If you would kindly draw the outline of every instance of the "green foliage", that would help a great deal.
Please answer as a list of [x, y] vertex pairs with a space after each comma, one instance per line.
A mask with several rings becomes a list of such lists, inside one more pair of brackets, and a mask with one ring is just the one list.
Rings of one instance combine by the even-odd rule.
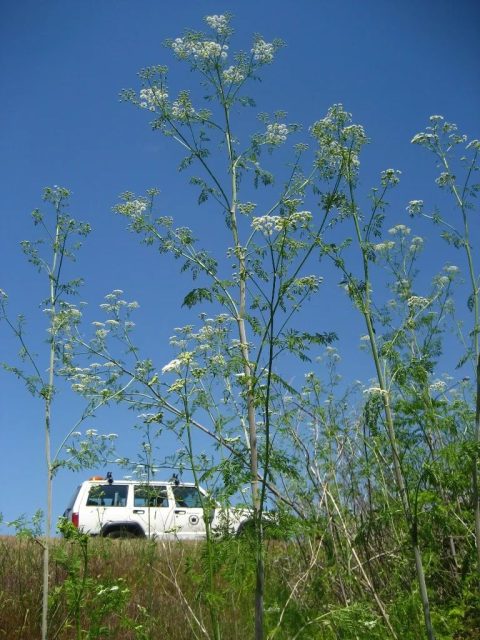
[[[163, 542], [139, 548], [143, 600], [122, 577], [92, 577], [91, 541], [64, 521], [60, 524], [65, 540], [55, 559], [64, 576], [51, 595], [52, 619], [63, 607], [65, 618], [58, 631], [73, 629], [77, 638], [118, 637], [119, 627], [135, 638], [153, 638], [175, 598], [182, 605], [183, 637], [225, 637], [349, 639], [472, 638], [479, 632], [478, 601], [473, 574], [475, 548], [472, 503], [480, 514], [478, 479], [480, 425], [473, 409], [475, 388], [457, 376], [440, 374], [446, 331], [458, 325], [461, 345], [458, 369], [479, 358], [479, 280], [469, 222], [479, 186], [475, 181], [480, 147], [439, 116], [431, 116], [429, 127], [411, 140], [434, 154], [439, 170], [437, 186], [452, 197], [460, 216], [458, 226], [419, 199], [408, 202], [407, 214], [429, 219], [449, 246], [464, 255], [469, 289], [465, 304], [473, 319], [464, 336], [457, 315], [458, 298], [466, 299], [456, 265], [439, 265], [429, 284], [421, 277], [423, 240], [403, 223], [387, 228], [390, 192], [400, 183], [400, 170], [382, 170], [376, 185], [365, 194], [361, 179], [361, 156], [369, 137], [340, 103], [309, 127], [312, 152], [304, 142], [289, 145], [301, 127], [288, 122], [286, 113], [260, 114], [252, 134], [241, 140], [236, 134], [237, 108], [256, 105], [247, 92], [263, 66], [272, 63], [282, 43], [254, 36], [250, 50], [231, 53], [231, 15], [207, 16], [208, 33], [190, 30], [166, 43], [178, 62], [186, 64], [200, 79], [204, 104], [195, 91], [182, 89], [172, 98], [165, 65], [141, 70], [139, 90], [125, 90], [122, 97], [152, 117], [151, 128], [183, 148], [179, 169], [198, 193], [197, 202], [219, 213], [229, 235], [227, 245], [207, 250], [199, 233], [157, 213], [157, 188], [138, 196], [127, 190], [114, 209], [143, 243], [175, 258], [197, 284], [184, 296], [183, 307], [201, 309], [198, 322], [175, 328], [171, 339], [172, 359], [162, 366], [137, 348], [132, 317], [138, 303], [125, 300], [120, 289], [106, 295], [92, 334], [82, 332], [82, 307], [64, 299], [76, 294], [82, 278], [64, 282], [61, 277], [62, 258], [73, 259], [78, 246], [70, 237], [87, 235], [89, 228], [66, 215], [67, 189], [46, 189], [44, 199], [54, 206], [56, 231], [21, 247], [34, 268], [48, 273], [51, 293], [45, 307], [53, 363], [47, 380], [25, 341], [24, 318], [9, 320], [6, 295], [0, 291], [1, 314], [20, 342], [22, 365], [4, 365], [49, 407], [55, 396], [54, 375], [61, 373], [88, 402], [82, 421], [103, 404], [122, 403], [140, 413], [141, 448], [137, 459], [116, 459], [119, 466], [136, 466], [147, 483], [166, 464], [192, 473], [196, 484], [205, 483], [222, 507], [235, 500], [250, 508], [252, 521], [240, 537], [209, 528], [214, 499], [201, 497], [208, 540], [196, 548], [175, 548], [181, 559], [174, 567]], [[357, 316], [350, 323], [370, 361], [372, 381], [342, 381], [340, 353], [332, 346], [339, 336], [319, 318], [316, 326], [306, 331], [299, 315], [314, 297], [330, 302], [319, 270], [325, 260], [332, 264]], [[115, 433], [100, 437], [94, 428], [82, 434], [73, 428], [48, 466], [51, 476], [61, 466], [75, 469], [94, 465], [101, 455], [110, 455]], [[166, 430], [176, 436], [179, 449], [165, 460], [156, 460], [156, 442]], [[275, 172], [274, 155], [281, 146], [289, 155], [288, 171]], [[310, 363], [302, 384], [291, 379], [291, 364]], [[195, 448], [195, 432], [212, 444], [206, 451]], [[34, 211], [34, 224], [48, 231], [43, 213]], [[54, 253], [53, 267], [44, 258], [46, 248]], [[163, 597], [170, 598], [161, 613], [156, 608]], [[138, 605], [134, 616], [128, 600]]]
[[127, 626], [129, 619], [126, 613], [126, 607], [131, 593], [122, 578], [109, 581], [90, 575], [90, 537], [81, 532], [65, 519], [61, 519], [57, 527], [67, 543], [55, 549], [53, 561], [66, 573], [63, 582], [50, 592], [50, 610], [55, 613], [63, 605], [67, 611], [60, 628], [55, 631], [57, 635], [63, 630], [74, 629], [76, 640], [96, 640], [100, 638], [115, 638], [117, 633], [112, 631], [109, 619], [113, 616], [121, 620]]
[[44, 528], [44, 512], [40, 509], [35, 512], [31, 518], [29, 518], [24, 514], [23, 514], [14, 520], [7, 523], [7, 526], [14, 529], [17, 537], [31, 539], [39, 538], [42, 536]]
[[212, 294], [210, 290], [206, 288], [196, 288], [189, 292], [185, 297], [182, 306], [187, 306], [185, 307], [190, 308], [199, 303], [206, 300], [211, 302], [213, 298]]

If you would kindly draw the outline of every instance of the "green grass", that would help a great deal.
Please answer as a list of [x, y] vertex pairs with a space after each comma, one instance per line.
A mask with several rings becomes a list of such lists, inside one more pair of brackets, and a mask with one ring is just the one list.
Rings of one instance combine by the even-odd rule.
[[[253, 637], [253, 609], [254, 573], [253, 552], [247, 539], [232, 539], [215, 543], [215, 586], [212, 594], [206, 576], [205, 543], [153, 542], [142, 540], [116, 540], [91, 538], [85, 540], [88, 551], [87, 574], [83, 574], [82, 547], [75, 542], [57, 538], [52, 545], [49, 640], [93, 640], [97, 638], [112, 638], [118, 640], [190, 640], [194, 638], [209, 638], [211, 620], [209, 606], [214, 608], [224, 640], [245, 640]], [[356, 572], [333, 564], [322, 550], [314, 556], [307, 553], [314, 539], [303, 544], [274, 540], [267, 543], [265, 615], [267, 638], [278, 640], [385, 640], [390, 637], [370, 595]], [[40, 640], [42, 551], [40, 541], [4, 536], [0, 541], [0, 640]], [[392, 566], [377, 574], [378, 590], [400, 640], [423, 640], [421, 608], [412, 581], [408, 581], [401, 567]], [[478, 601], [470, 587], [469, 594], [441, 603], [432, 589], [433, 612], [439, 640], [473, 640], [480, 637], [480, 621], [475, 613]]]

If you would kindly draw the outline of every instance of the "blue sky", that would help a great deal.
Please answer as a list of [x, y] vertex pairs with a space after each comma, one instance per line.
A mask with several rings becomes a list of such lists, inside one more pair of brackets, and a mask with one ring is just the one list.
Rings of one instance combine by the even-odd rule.
[[[224, 233], [215, 218], [196, 206], [196, 193], [176, 170], [181, 155], [169, 142], [149, 129], [147, 114], [119, 101], [119, 90], [138, 86], [137, 70], [151, 64], [167, 64], [171, 69], [172, 89], [188, 87], [193, 79], [187, 68], [175, 62], [162, 41], [180, 35], [185, 26], [203, 30], [202, 17], [229, 11], [234, 14], [237, 48], [249, 49], [252, 33], [260, 33], [267, 41], [280, 36], [286, 43], [273, 66], [264, 69], [263, 82], [253, 87], [259, 111], [287, 110], [289, 120], [303, 124], [303, 140], [308, 137], [308, 125], [323, 116], [330, 105], [341, 102], [365, 128], [372, 143], [365, 153], [361, 187], [367, 192], [381, 170], [390, 167], [402, 170], [402, 181], [389, 213], [392, 224], [405, 221], [405, 203], [419, 197], [433, 205], [440, 199], [433, 183], [435, 172], [431, 157], [409, 143], [414, 134], [425, 127], [429, 114], [438, 113], [457, 123], [469, 137], [479, 137], [480, 76], [480, 6], [477, 2], [436, 0], [401, 2], [379, 0], [328, 2], [321, 0], [220, 2], [185, 0], [180, 3], [124, 0], [3, 0], [0, 12], [2, 197], [0, 203], [0, 287], [9, 294], [11, 314], [25, 313], [33, 346], [42, 355], [44, 322], [37, 305], [45, 294], [45, 283], [24, 260], [18, 243], [34, 236], [29, 212], [40, 205], [43, 186], [58, 184], [72, 189], [72, 214], [91, 223], [94, 231], [82, 250], [75, 269], [86, 281], [81, 297], [93, 309], [111, 289], [119, 288], [142, 305], [136, 317], [139, 343], [161, 366], [173, 356], [167, 340], [174, 328], [193, 318], [179, 307], [191, 284], [187, 276], [178, 274], [178, 265], [140, 246], [137, 239], [125, 231], [125, 221], [111, 214], [119, 193], [129, 190], [139, 193], [152, 186], [159, 187], [161, 212], [191, 226], [214, 247]], [[1, 493], [0, 510], [8, 520], [44, 507], [41, 407], [14, 378], [0, 371], [0, 481], [10, 489]], [[341, 372], [347, 380], [369, 376], [357, 347], [362, 328], [352, 331], [349, 322], [349, 304], [345, 301], [313, 308], [322, 315], [322, 330], [336, 329], [349, 356]], [[139, 439], [132, 431], [133, 414], [118, 410], [100, 415], [97, 428], [120, 433], [119, 451], [134, 458]], [[56, 405], [54, 431], [65, 433], [81, 406], [79, 400], [65, 391]], [[78, 478], [62, 471], [55, 484], [55, 514], [60, 515]], [[0, 326], [1, 360], [12, 361], [18, 348], [4, 327]], [[433, 272], [449, 259], [444, 246], [438, 243], [438, 265], [430, 265]], [[238, 122], [241, 134], [252, 124], [251, 115]], [[161, 444], [164, 454], [173, 453], [175, 443], [167, 440]]]

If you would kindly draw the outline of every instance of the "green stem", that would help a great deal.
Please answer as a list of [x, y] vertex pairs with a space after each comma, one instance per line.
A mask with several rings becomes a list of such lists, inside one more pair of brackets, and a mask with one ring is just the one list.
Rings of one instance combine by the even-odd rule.
[[47, 474], [46, 487], [47, 501], [45, 531], [45, 542], [43, 556], [43, 580], [42, 603], [42, 640], [47, 640], [48, 634], [48, 608], [49, 586], [49, 560], [52, 519], [52, 464], [51, 441], [51, 406], [54, 388], [56, 338], [56, 326], [55, 328], [57, 292], [59, 282], [57, 264], [60, 255], [65, 246], [65, 238], [62, 238], [61, 229], [60, 213], [61, 201], [56, 204], [56, 217], [55, 238], [53, 244], [53, 252], [52, 263], [49, 273], [49, 299], [51, 319], [50, 328], [51, 332], [50, 339], [49, 355], [48, 384], [42, 391], [45, 405], [45, 457]]
[[202, 508], [204, 520], [206, 536], [206, 543], [208, 570], [209, 590], [209, 596], [207, 600], [213, 632], [214, 640], [221, 640], [221, 635], [218, 615], [214, 597], [215, 591], [215, 584], [214, 549], [210, 525], [209, 510], [204, 502], [204, 498], [199, 490], [200, 484], [193, 452], [193, 446], [191, 430], [190, 410], [188, 403], [188, 392], [185, 378], [183, 399], [185, 419], [185, 425], [187, 433], [188, 454], [196, 488], [199, 496]]

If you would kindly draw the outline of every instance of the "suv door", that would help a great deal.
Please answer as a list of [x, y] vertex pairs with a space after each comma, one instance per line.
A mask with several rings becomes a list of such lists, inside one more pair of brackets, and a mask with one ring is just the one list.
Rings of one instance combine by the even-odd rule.
[[170, 503], [167, 486], [154, 484], [142, 484], [140, 485], [134, 485], [132, 520], [138, 522], [142, 527], [148, 537], [173, 537], [175, 525], [173, 515], [173, 505]]
[[198, 538], [203, 539], [205, 536], [205, 523], [203, 517], [203, 513], [201, 497], [199, 490], [196, 486], [173, 485], [172, 489], [175, 502], [174, 517], [176, 536], [181, 539], [193, 539]]

